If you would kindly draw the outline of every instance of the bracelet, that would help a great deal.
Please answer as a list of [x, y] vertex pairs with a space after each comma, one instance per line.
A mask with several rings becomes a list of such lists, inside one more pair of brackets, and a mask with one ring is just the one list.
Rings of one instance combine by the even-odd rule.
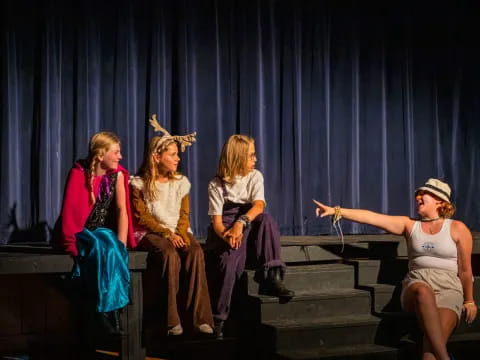
[[240, 222], [244, 225], [244, 228], [248, 228], [250, 226], [251, 222], [247, 215], [243, 214], [245, 215], [242, 215], [235, 221]]
[[339, 206], [335, 206], [334, 209], [334, 215], [332, 217], [332, 223], [335, 225], [342, 217], [341, 211], [341, 207]]
[[243, 226], [243, 228], [246, 228], [247, 226], [246, 222], [242, 219], [237, 219], [236, 222], [241, 223]]
[[471, 304], [475, 305], [475, 303], [472, 299], [471, 301], [464, 301], [463, 304], [466, 305]]

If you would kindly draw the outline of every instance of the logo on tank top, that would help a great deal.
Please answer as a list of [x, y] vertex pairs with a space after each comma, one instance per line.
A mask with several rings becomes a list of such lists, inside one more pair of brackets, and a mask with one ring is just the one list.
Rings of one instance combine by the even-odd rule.
[[427, 251], [433, 251], [431, 250], [435, 248], [435, 247], [434, 243], [430, 242], [426, 242], [421, 246], [425, 251], [429, 252]]

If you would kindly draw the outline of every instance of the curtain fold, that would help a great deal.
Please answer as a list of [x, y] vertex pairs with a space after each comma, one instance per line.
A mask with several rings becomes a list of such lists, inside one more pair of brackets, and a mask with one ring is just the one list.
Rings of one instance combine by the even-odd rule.
[[[476, 21], [469, 6], [436, 5], [436, 14], [432, 14], [427, 3], [404, 2], [379, 5], [353, 1], [233, 0], [121, 0], [113, 7], [103, 1], [8, 0], [1, 3], [0, 74], [1, 153], [0, 158], [0, 242], [7, 242], [15, 231], [20, 233], [43, 223], [52, 227], [59, 213], [66, 176], [74, 159], [86, 156], [89, 137], [98, 130], [111, 130], [122, 138], [123, 165], [135, 174], [141, 162], [145, 144], [154, 134], [146, 119], [156, 112], [161, 123], [175, 135], [197, 131], [197, 143], [182, 155], [181, 169], [192, 181], [192, 227], [197, 236], [205, 236], [209, 219], [207, 215], [207, 184], [215, 174], [222, 143], [233, 133], [246, 133], [257, 139], [258, 167], [264, 173], [268, 210], [277, 219], [282, 234], [310, 235], [331, 233], [330, 222], [315, 218], [312, 199], [346, 207], [359, 207], [392, 214], [415, 216], [413, 191], [430, 177], [440, 177], [451, 184], [458, 217], [474, 230], [480, 231], [480, 210], [476, 202], [480, 189], [479, 139], [480, 133], [479, 46], [475, 37]], [[369, 226], [343, 222], [344, 233], [374, 233], [379, 231]]]

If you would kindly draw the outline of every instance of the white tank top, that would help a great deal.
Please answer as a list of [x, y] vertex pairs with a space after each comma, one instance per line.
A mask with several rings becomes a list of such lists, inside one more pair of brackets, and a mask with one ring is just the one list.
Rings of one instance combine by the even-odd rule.
[[452, 271], [458, 274], [457, 251], [457, 247], [451, 236], [450, 231], [452, 219], [445, 219], [441, 229], [437, 234], [427, 234], [422, 231], [420, 221], [416, 221], [410, 234], [408, 244], [409, 270], [413, 270], [423, 268], [434, 268]]

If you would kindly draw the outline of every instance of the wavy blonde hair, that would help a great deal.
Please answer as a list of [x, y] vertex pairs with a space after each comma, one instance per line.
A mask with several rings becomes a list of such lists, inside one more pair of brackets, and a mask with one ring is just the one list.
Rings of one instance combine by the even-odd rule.
[[[155, 182], [160, 174], [159, 169], [159, 164], [154, 161], [154, 154], [161, 155], [168, 150], [168, 146], [172, 144], [176, 144], [178, 150], [178, 145], [176, 141], [172, 140], [170, 143], [161, 145], [163, 150], [159, 152], [156, 151], [162, 138], [161, 136], [155, 136], [150, 141], [147, 151], [145, 151], [143, 161], [137, 173], [143, 180], [144, 184], [144, 193], [146, 200], [155, 201], [157, 196], [155, 186]], [[169, 171], [167, 175], [170, 180], [177, 180], [181, 174], [175, 171]]]
[[248, 174], [248, 157], [249, 145], [254, 143], [254, 139], [245, 135], [236, 134], [229, 137], [229, 138], [223, 146], [219, 161], [217, 172], [217, 176], [221, 178], [224, 182], [233, 183], [236, 176], [244, 176]]
[[115, 144], [120, 144], [120, 140], [118, 136], [112, 132], [104, 131], [95, 133], [90, 139], [89, 142], [89, 151], [87, 161], [89, 167], [85, 173], [86, 175], [86, 182], [88, 190], [90, 195], [90, 199], [91, 203], [95, 203], [95, 197], [93, 187], [95, 168], [100, 162], [99, 158], [109, 151], [110, 147]]
[[455, 208], [453, 204], [442, 200], [442, 203], [438, 209], [438, 213], [440, 217], [446, 218], [450, 218], [454, 215], [455, 211]]

